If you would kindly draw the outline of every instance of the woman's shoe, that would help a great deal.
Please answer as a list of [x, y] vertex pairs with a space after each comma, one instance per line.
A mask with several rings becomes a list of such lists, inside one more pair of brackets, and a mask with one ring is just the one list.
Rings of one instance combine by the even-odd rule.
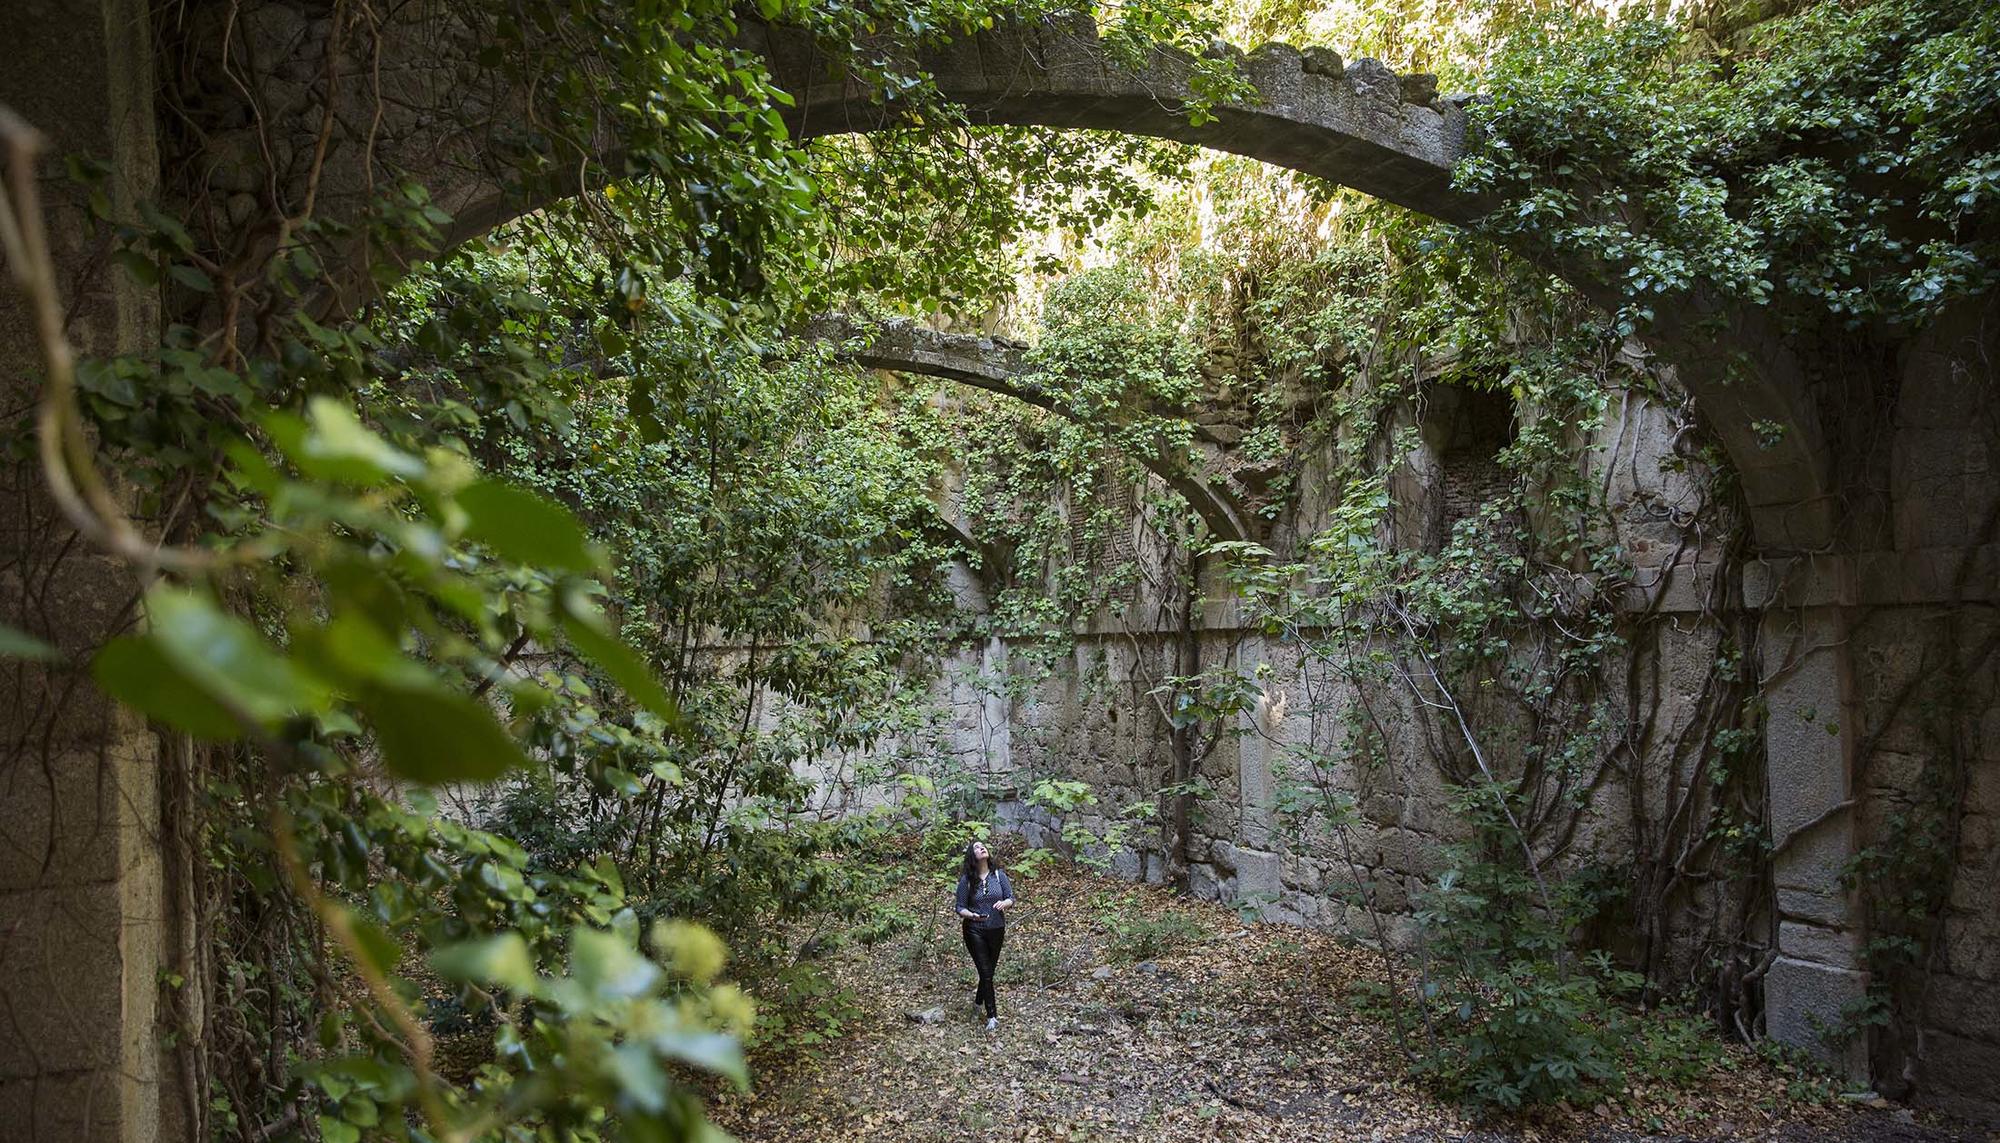
[[986, 1021], [986, 1028], [989, 1032], [997, 1030], [997, 1017], [988, 1017]]

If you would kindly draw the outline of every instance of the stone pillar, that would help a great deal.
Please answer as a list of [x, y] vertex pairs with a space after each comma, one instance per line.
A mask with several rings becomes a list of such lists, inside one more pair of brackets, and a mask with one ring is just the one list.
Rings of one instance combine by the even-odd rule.
[[[1262, 850], [1274, 850], [1277, 831], [1275, 778], [1272, 767], [1273, 738], [1277, 727], [1270, 715], [1268, 703], [1262, 700], [1236, 717], [1236, 743], [1239, 821], [1238, 838], [1243, 845]], [[1253, 672], [1256, 665], [1265, 661], [1266, 645], [1263, 636], [1250, 636], [1244, 640], [1239, 652], [1245, 673]], [[1274, 684], [1272, 694], [1281, 693]]]
[[979, 673], [983, 678], [998, 681], [998, 685], [988, 685], [980, 698], [981, 710], [978, 744], [981, 764], [990, 773], [999, 767], [1011, 774], [1014, 769], [1011, 747], [1012, 700], [1005, 685], [1009, 668], [1006, 644], [1000, 636], [991, 636], [980, 653]]
[[[1862, 954], [1865, 933], [1856, 900], [1840, 881], [1844, 866], [1855, 850], [1855, 754], [1861, 730], [1849, 640], [1849, 619], [1854, 586], [1851, 561], [1838, 557], [1751, 565], [1745, 580], [1748, 605], [1765, 611], [1760, 634], [1762, 680], [1768, 707], [1766, 737], [1778, 953], [1765, 978], [1766, 1031], [1777, 1040], [1803, 1048], [1859, 1079], [1868, 1072], [1865, 1036], [1830, 1037], [1829, 1032], [1843, 1025], [1848, 1006], [1865, 997], [1868, 981]], [[1798, 605], [1790, 601], [1798, 595], [1833, 595], [1832, 602]]]
[[[133, 1143], [157, 1138], [160, 1125], [160, 1049], [155, 1027], [163, 911], [156, 749], [147, 727], [95, 692], [86, 673], [89, 652], [127, 620], [137, 587], [128, 571], [77, 540], [45, 498], [37, 465], [10, 459], [0, 469], [0, 620], [58, 646], [62, 658], [47, 665], [4, 661], [7, 700], [0, 712], [0, 1134], [12, 1143]], [[10, 0], [7, 11], [8, 63], [0, 71], [0, 100], [30, 122], [50, 141], [42, 186], [65, 303], [74, 309], [70, 338], [87, 355], [134, 348], [157, 340], [154, 300], [113, 281], [85, 234], [83, 200], [64, 175], [63, 156], [78, 153], [111, 162], [117, 171], [107, 190], [118, 208], [155, 193], [158, 163], [154, 148], [151, 14], [143, 0]], [[25, 456], [41, 372], [40, 352], [18, 295], [0, 288], [0, 387], [12, 457]]]

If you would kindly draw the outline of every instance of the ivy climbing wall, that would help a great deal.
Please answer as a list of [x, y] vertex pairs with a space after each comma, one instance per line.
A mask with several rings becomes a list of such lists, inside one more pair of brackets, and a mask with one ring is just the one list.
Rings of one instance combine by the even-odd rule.
[[[1844, 611], [1857, 702], [1822, 695], [1826, 631], [1791, 603], [1830, 598], [1811, 568], [1748, 558], [1726, 476], [1699, 452], [1700, 427], [1666, 371], [1628, 345], [1634, 381], [1597, 421], [1561, 443], [1603, 510], [1601, 545], [1621, 562], [1588, 566], [1523, 610], [1496, 659], [1528, 674], [1549, 646], [1528, 634], [1540, 624], [1600, 624], [1617, 634], [1570, 676], [1596, 679], [1526, 705], [1490, 700], [1477, 679], [1454, 693], [1469, 726], [1460, 727], [1402, 631], [1346, 644], [1344, 661], [1321, 630], [1284, 628], [1209, 561], [1190, 626], [1182, 627], [1170, 549], [1134, 520], [1132, 550], [1159, 563], [1058, 649], [994, 639], [964, 649], [942, 674], [938, 750], [973, 767], [1001, 822], [1036, 844], [1098, 858], [1129, 877], [1167, 881], [1269, 918], [1414, 948], [1423, 897], [1445, 870], [1478, 857], [1461, 794], [1482, 761], [1505, 781], [1525, 776], [1531, 849], [1551, 875], [1590, 887], [1584, 935], [1647, 973], [1662, 994], [1698, 996], [1743, 1030], [1816, 1046], [1861, 1074], [1916, 1068], [1924, 1098], [1977, 1118], [2000, 1106], [2000, 1021], [1993, 1015], [2000, 941], [2000, 756], [1994, 619], [1979, 569], [1983, 503], [1963, 503], [1964, 481], [1984, 472], [1986, 417], [1966, 404], [1976, 389], [1946, 387], [1906, 415], [1941, 452], [1904, 451], [1898, 480], [1951, 464], [1959, 498], [1905, 497], [1900, 525], [1954, 556], [1880, 558], [1869, 592], [1881, 602]], [[1524, 478], [1498, 458], [1540, 411], [1505, 395], [1428, 384], [1389, 413], [1380, 436], [1411, 442], [1392, 457], [1378, 538], [1389, 547], [1436, 559], [1449, 587], [1451, 553], [1506, 558], [1552, 509], [1506, 496]], [[1190, 673], [1193, 663], [1244, 679], [1245, 701], [1199, 728], [1189, 835], [1176, 838], [1165, 787], [1174, 779], [1171, 676]], [[1280, 561], [1335, 523], [1341, 495], [1325, 445], [1292, 460], [1297, 491], [1259, 537]], [[1035, 803], [1034, 785], [1050, 777], [1091, 783], [1097, 804], [1063, 813]], [[1497, 666], [1486, 686], [1519, 687], [1523, 676]], [[1115, 851], [1077, 841], [1110, 832], [1123, 840]], [[1330, 795], [1344, 807], [1337, 817], [1311, 811]], [[978, 604], [977, 576], [967, 571], [963, 601]], [[1855, 770], [1824, 765], [1829, 746]]]

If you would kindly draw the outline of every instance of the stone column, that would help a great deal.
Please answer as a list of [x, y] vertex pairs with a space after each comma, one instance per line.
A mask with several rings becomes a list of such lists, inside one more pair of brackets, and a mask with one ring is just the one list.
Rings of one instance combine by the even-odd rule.
[[1762, 679], [1768, 708], [1766, 740], [1779, 953], [1765, 977], [1766, 1030], [1773, 1038], [1808, 1050], [1857, 1079], [1868, 1073], [1864, 1036], [1830, 1037], [1828, 1032], [1842, 1026], [1847, 1007], [1864, 997], [1868, 982], [1862, 955], [1864, 936], [1859, 906], [1840, 878], [1855, 847], [1855, 754], [1861, 730], [1849, 640], [1854, 582], [1851, 560], [1839, 556], [1752, 564], [1744, 579], [1748, 605], [1765, 611], [1760, 633]]
[[1012, 772], [1014, 768], [1011, 750], [1012, 701], [1004, 685], [1009, 668], [1006, 644], [1000, 636], [991, 636], [980, 653], [979, 671], [982, 677], [1002, 682], [999, 687], [988, 687], [980, 699], [981, 709], [978, 743], [981, 764], [990, 772], [997, 767]]
[[[1238, 836], [1242, 845], [1261, 850], [1277, 850], [1276, 788], [1271, 756], [1275, 726], [1264, 701], [1236, 716], [1236, 738], [1239, 822]], [[1267, 656], [1266, 640], [1261, 636], [1246, 637], [1240, 649], [1242, 671], [1250, 674]], [[1273, 885], [1259, 890], [1275, 892], [1277, 887]], [[1283, 693], [1274, 685], [1272, 693]]]
[[[12, 459], [0, 468], [0, 620], [59, 647], [61, 658], [46, 665], [4, 661], [7, 700], [0, 710], [0, 1134], [13, 1143], [133, 1143], [157, 1138], [160, 1128], [160, 1054], [155, 1025], [162, 932], [161, 858], [155, 741], [144, 725], [98, 694], [87, 677], [88, 653], [126, 620], [137, 587], [128, 571], [77, 540], [45, 498], [37, 465]], [[116, 207], [155, 193], [158, 163], [154, 148], [151, 14], [143, 0], [11, 0], [7, 7], [8, 63], [0, 69], [0, 99], [50, 140], [41, 182], [65, 301], [75, 311], [70, 336], [83, 354], [115, 352], [157, 341], [154, 300], [111, 280], [86, 235], [82, 197], [64, 175], [63, 155], [84, 154], [115, 165], [110, 193]], [[12, 458], [26, 455], [41, 370], [39, 350], [18, 295], [0, 288], [0, 381]]]

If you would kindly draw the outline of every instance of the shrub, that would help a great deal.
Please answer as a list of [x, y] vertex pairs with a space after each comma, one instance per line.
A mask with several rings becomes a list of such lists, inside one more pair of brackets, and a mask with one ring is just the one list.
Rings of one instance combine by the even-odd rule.
[[1638, 975], [1615, 970], [1604, 953], [1580, 959], [1566, 947], [1579, 905], [1558, 887], [1546, 902], [1534, 878], [1504, 863], [1465, 860], [1441, 877], [1418, 913], [1426, 934], [1428, 961], [1420, 992], [1431, 1032], [1418, 1052], [1416, 1071], [1435, 1080], [1445, 1092], [1476, 1106], [1512, 1109], [1566, 1099], [1577, 1103], [1622, 1080], [1621, 1051], [1630, 1020], [1615, 996], [1640, 984]]
[[1111, 959], [1128, 962], [1156, 959], [1182, 946], [1206, 940], [1207, 930], [1194, 920], [1181, 914], [1168, 912], [1152, 917], [1128, 918], [1121, 913], [1108, 913], [1103, 922], [1107, 932], [1106, 951]]

